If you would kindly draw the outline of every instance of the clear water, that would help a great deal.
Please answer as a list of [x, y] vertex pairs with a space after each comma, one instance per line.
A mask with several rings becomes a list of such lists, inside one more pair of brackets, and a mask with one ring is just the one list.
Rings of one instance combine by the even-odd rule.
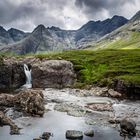
[[[17, 125], [22, 128], [21, 131], [21, 135], [15, 135], [11, 136], [9, 133], [9, 128], [8, 126], [2, 127], [0, 127], [0, 140], [33, 140], [33, 138], [38, 138], [44, 132], [49, 132], [53, 133], [53, 137], [50, 138], [50, 140], [66, 140], [65, 135], [66, 131], [69, 130], [79, 130], [83, 131], [83, 132], [87, 130], [92, 129], [95, 131], [95, 136], [92, 138], [84, 136], [83, 140], [124, 140], [124, 138], [120, 137], [119, 132], [116, 128], [109, 127], [102, 125], [87, 125], [85, 122], [85, 118], [83, 117], [76, 117], [70, 116], [63, 112], [59, 112], [54, 110], [54, 105], [57, 103], [51, 102], [52, 98], [54, 100], [58, 100], [62, 102], [72, 103], [72, 102], [77, 104], [78, 105], [82, 106], [87, 104], [88, 103], [105, 103], [114, 103], [113, 107], [115, 113], [117, 117], [122, 116], [126, 116], [124, 115], [130, 116], [136, 119], [137, 123], [139, 123], [140, 113], [140, 106], [139, 102], [132, 102], [128, 101], [118, 102], [112, 99], [108, 98], [91, 96], [87, 97], [80, 97], [73, 95], [76, 93], [72, 94], [71, 95], [72, 90], [70, 89], [65, 89], [61, 90], [55, 89], [46, 89], [44, 92], [44, 97], [46, 102], [50, 102], [44, 106], [50, 110], [50, 111], [45, 113], [43, 118], [24, 117], [20, 117], [20, 118], [14, 120]], [[93, 114], [93, 117], [97, 116]], [[137, 138], [137, 140], [140, 140], [140, 139]], [[132, 139], [136, 140], [136, 138]]]
[[16, 120], [16, 124], [17, 124], [24, 129], [21, 130], [22, 135], [15, 135], [11, 136], [9, 133], [9, 127], [4, 127], [0, 128], [0, 140], [31, 140], [40, 136], [45, 131], [53, 133], [53, 137], [50, 138], [50, 140], [66, 140], [65, 136], [65, 132], [68, 130], [80, 130], [84, 132], [85, 131], [92, 128], [95, 132], [95, 136], [92, 138], [84, 136], [83, 140], [121, 140], [123, 139], [119, 136], [119, 132], [112, 128], [106, 127], [101, 126], [101, 127], [86, 125], [83, 118], [69, 116], [65, 113], [55, 111], [51, 111], [47, 113], [46, 112], [43, 118], [32, 118], [28, 117], [24, 118], [20, 118]]

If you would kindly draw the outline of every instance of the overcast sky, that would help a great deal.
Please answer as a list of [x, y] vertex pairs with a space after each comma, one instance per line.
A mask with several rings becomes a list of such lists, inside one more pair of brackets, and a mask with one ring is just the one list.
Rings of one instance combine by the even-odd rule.
[[0, 0], [0, 25], [7, 29], [11, 28], [12, 27], [26, 31], [32, 31], [36, 26], [40, 24], [44, 24], [46, 27], [51, 26], [56, 26], [65, 29], [77, 29], [84, 24], [90, 20], [104, 20], [104, 19], [112, 17], [114, 15], [120, 15], [125, 17], [129, 19], [130, 18], [139, 10], [140, 10], [140, 0]]

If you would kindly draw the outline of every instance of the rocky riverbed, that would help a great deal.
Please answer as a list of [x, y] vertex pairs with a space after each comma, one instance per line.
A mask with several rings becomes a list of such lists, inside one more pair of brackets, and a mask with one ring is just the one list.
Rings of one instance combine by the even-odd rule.
[[[56, 89], [48, 88], [43, 90], [45, 109], [45, 113], [43, 117], [34, 117], [24, 116], [18, 111], [14, 111], [12, 107], [6, 110], [6, 116], [10, 117], [13, 121], [20, 128], [20, 135], [9, 135], [9, 126], [0, 127], [0, 140], [8, 140], [6, 139], [15, 140], [32, 140], [35, 138], [39, 138], [43, 132], [50, 132], [54, 134], [50, 138], [50, 140], [64, 140], [66, 139], [65, 135], [67, 130], [75, 130], [85, 132], [89, 130], [94, 130], [94, 137], [89, 137], [84, 135], [83, 140], [90, 140], [94, 139], [99, 140], [123, 140], [119, 133], [119, 121], [125, 118], [131, 118], [136, 122], [137, 126], [137, 130], [140, 130], [140, 101], [119, 100], [114, 98], [106, 97], [101, 97], [101, 94], [94, 89], [89, 90], [69, 89], [70, 88], [64, 89]], [[139, 138], [136, 139], [139, 140]]]

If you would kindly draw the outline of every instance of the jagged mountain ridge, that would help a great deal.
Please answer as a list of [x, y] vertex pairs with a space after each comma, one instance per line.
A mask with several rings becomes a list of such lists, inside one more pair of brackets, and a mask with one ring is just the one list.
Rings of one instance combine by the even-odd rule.
[[[111, 19], [107, 19], [103, 21], [99, 21], [101, 20], [94, 22], [95, 21], [90, 21], [79, 29], [76, 34], [76, 38], [82, 35], [82, 40], [80, 39], [79, 38], [77, 44], [79, 47], [82, 43], [82, 46], [87, 46], [88, 44], [87, 42], [89, 42], [90, 45], [91, 42], [95, 42], [102, 37], [107, 34], [118, 28], [123, 25], [127, 23], [128, 21], [128, 20], [121, 16], [114, 15]], [[84, 44], [85, 41], [86, 43]], [[88, 41], [86, 41], [87, 39]]]
[[29, 34], [24, 36], [24, 33], [18, 31], [18, 35], [16, 37], [16, 30], [10, 30], [10, 35], [12, 34], [13, 39], [12, 37], [13, 42], [8, 44], [7, 46], [2, 48], [1, 51], [12, 52], [10, 51], [20, 54], [32, 53], [48, 51], [55, 51], [69, 49], [74, 49], [83, 48], [93, 42], [95, 42], [105, 35], [125, 24], [129, 21], [123, 17], [119, 16], [115, 16], [110, 19], [107, 19], [103, 21], [90, 21], [79, 29], [77, 30], [63, 30], [57, 27], [52, 26], [51, 28], [47, 28], [43, 25], [40, 25], [35, 28], [33, 32]]
[[138, 11], [128, 22], [128, 23], [124, 25], [119, 28], [118, 28], [110, 33], [104, 36], [97, 42], [92, 44], [89, 48], [96, 49], [103, 49], [107, 48], [112, 49], [135, 49], [140, 48], [140, 11]]

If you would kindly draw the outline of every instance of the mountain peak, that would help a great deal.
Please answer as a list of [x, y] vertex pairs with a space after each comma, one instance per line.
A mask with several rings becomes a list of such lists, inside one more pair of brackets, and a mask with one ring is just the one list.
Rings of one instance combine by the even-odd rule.
[[7, 31], [10, 33], [18, 33], [16, 32], [21, 33], [25, 33], [23, 31], [13, 28], [11, 28]]
[[0, 27], [0, 31], [5, 31], [6, 33], [6, 31], [1, 25]]
[[7, 38], [11, 38], [10, 37], [7, 31], [1, 26], [0, 27], [0, 36]]
[[135, 21], [140, 20], [140, 9], [130, 20], [130, 22], [134, 22]]
[[46, 27], [42, 24], [38, 25], [34, 30], [35, 31], [41, 31], [46, 29]]
[[118, 21], [123, 22], [121, 21], [127, 22], [129, 20], [127, 19], [126, 18], [122, 16], [114, 15], [111, 19], [111, 21], [117, 22]]

